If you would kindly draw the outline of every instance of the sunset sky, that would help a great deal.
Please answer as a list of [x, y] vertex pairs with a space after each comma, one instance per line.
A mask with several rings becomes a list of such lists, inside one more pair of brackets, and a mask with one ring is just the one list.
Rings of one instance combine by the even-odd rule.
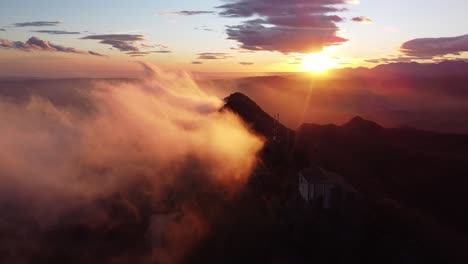
[[326, 59], [333, 61], [333, 67], [375, 66], [382, 63], [414, 61], [425, 62], [435, 62], [446, 59], [468, 59], [468, 36], [466, 31], [468, 2], [457, 0], [392, 0], [364, 0], [360, 1], [334, 0], [215, 0], [193, 1], [129, 0], [75, 1], [53, 0], [2, 0], [0, 11], [0, 77], [33, 76], [116, 76], [137, 71], [138, 66], [132, 61], [146, 61], [167, 69], [181, 69], [197, 72], [285, 72], [304, 71], [303, 57], [311, 53], [322, 53]]

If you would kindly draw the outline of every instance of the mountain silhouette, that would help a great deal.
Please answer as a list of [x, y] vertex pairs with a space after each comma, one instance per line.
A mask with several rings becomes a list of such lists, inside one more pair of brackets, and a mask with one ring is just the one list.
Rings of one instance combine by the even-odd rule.
[[271, 116], [267, 113], [251, 99], [247, 96], [241, 93], [237, 92], [232, 94], [224, 99], [225, 104], [222, 110], [228, 109], [233, 112], [237, 114], [248, 124], [249, 124], [254, 131], [263, 136], [270, 139], [274, 136], [275, 130], [276, 129], [276, 133], [280, 141], [285, 142], [288, 140], [288, 137], [294, 137], [294, 131], [288, 128], [280, 122]]
[[[302, 124], [295, 133], [294, 154], [294, 164], [299, 169], [311, 163], [339, 174], [362, 194], [372, 201], [386, 204], [383, 208], [398, 208], [398, 215], [406, 217], [424, 232], [429, 232], [432, 240], [447, 241], [446, 248], [456, 248], [461, 245], [451, 241], [458, 241], [463, 234], [468, 234], [466, 223], [468, 219], [468, 206], [465, 202], [468, 198], [466, 191], [468, 184], [468, 135], [454, 134], [445, 134], [417, 129], [409, 127], [386, 128], [373, 121], [357, 116], [342, 125], [330, 124], [326, 125], [310, 124]], [[271, 135], [274, 119], [249, 98], [241, 93], [236, 93], [226, 98], [225, 108], [237, 113], [259, 133], [267, 137]], [[281, 124], [281, 129], [288, 129]], [[463, 248], [457, 251], [464, 252]]]
[[468, 207], [465, 202], [468, 198], [466, 191], [468, 184], [468, 167], [468, 135], [444, 134], [404, 127], [400, 128], [384, 128], [376, 123], [357, 116], [350, 121], [340, 126], [334, 125], [303, 124], [297, 132], [295, 153], [326, 168], [340, 173], [360, 191], [376, 199], [384, 199], [396, 201], [402, 206], [415, 209], [434, 218], [446, 225], [455, 226], [464, 232], [468, 232], [465, 224], [468, 219]]
[[[416, 129], [410, 127], [386, 128], [372, 121], [358, 116], [341, 125], [334, 125], [302, 124], [296, 132], [279, 123], [279, 129], [283, 135], [288, 131], [295, 136], [294, 151], [307, 156], [307, 158], [349, 177], [353, 180], [367, 192], [380, 195], [388, 192], [392, 193], [409, 187], [395, 179], [404, 178], [404, 184], [410, 183], [420, 190], [423, 181], [437, 181], [445, 185], [451, 185], [450, 181], [459, 180], [468, 181], [462, 178], [462, 174], [468, 172], [462, 162], [468, 162], [468, 135], [456, 134], [446, 134]], [[242, 93], [234, 93], [225, 99], [226, 104], [222, 109], [228, 109], [236, 113], [258, 133], [268, 138], [272, 136], [275, 120], [250, 98]], [[435, 191], [439, 186], [426, 184], [428, 195], [431, 191]], [[463, 193], [464, 187], [460, 187], [459, 196]], [[455, 191], [449, 195], [455, 195]]]

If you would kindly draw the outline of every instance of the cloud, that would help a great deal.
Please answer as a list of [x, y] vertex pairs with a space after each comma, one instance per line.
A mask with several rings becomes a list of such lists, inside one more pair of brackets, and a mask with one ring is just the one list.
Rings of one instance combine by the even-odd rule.
[[[145, 47], [142, 43], [138, 43], [145, 40], [145, 36], [141, 35], [127, 34], [107, 34], [105, 35], [92, 35], [83, 37], [80, 39], [91, 40], [99, 40], [99, 43], [109, 45], [121, 51], [126, 52], [142, 52], [139, 47]], [[132, 54], [135, 56], [141, 56], [144, 54]]]
[[431, 38], [420, 38], [411, 40], [406, 42], [401, 45], [400, 51], [409, 56], [420, 57], [430, 57], [450, 55], [459, 55], [463, 52], [468, 52], [468, 35], [461, 36], [453, 37]]
[[271, 51], [278, 51], [284, 53], [306, 53], [319, 51], [326, 46], [342, 44], [348, 40], [337, 35], [339, 30], [336, 24], [344, 20], [337, 15], [330, 15], [330, 13], [335, 13], [342, 12], [346, 10], [340, 6], [349, 2], [345, 0], [311, 0], [289, 1], [276, 0], [272, 1], [264, 0], [235, 0], [227, 4], [216, 7], [222, 10], [220, 16], [231, 17], [254, 18], [243, 22], [239, 25], [231, 26], [227, 28], [228, 39], [234, 40], [238, 41], [243, 49], [258, 51], [264, 50]]
[[246, 66], [255, 64], [252, 62], [239, 62], [239, 64]]
[[462, 35], [464, 36], [435, 38], [420, 38], [411, 40], [406, 42], [401, 45], [400, 50], [401, 54], [388, 56], [379, 58], [372, 58], [364, 61], [367, 62], [377, 64], [399, 63], [403, 62], [422, 61], [440, 62], [449, 58], [448, 55], [459, 55], [463, 52], [468, 52], [468, 35]]
[[363, 16], [358, 16], [360, 17], [355, 17], [351, 19], [352, 21], [364, 24], [371, 24], [374, 22], [371, 19]]
[[197, 59], [204, 60], [216, 60], [232, 58], [232, 56], [227, 53], [199, 53]]
[[237, 51], [235, 52], [242, 53], [253, 53], [256, 51], [244, 49], [237, 47], [230, 47], [230, 50]]
[[364, 60], [365, 62], [377, 64], [399, 63], [404, 62], [411, 62], [415, 59], [414, 57], [398, 56], [388, 56], [390, 57], [374, 58]]
[[88, 51], [89, 54], [92, 55], [105, 57], [107, 56], [93, 51]]
[[62, 21], [35, 21], [33, 22], [27, 22], [17, 23], [13, 24], [13, 26], [18, 27], [39, 27], [52, 26], [56, 26], [63, 23]]
[[127, 52], [126, 54], [131, 56], [134, 57], [139, 57], [147, 55], [151, 54], [149, 53], [151, 52], [139, 51], [133, 51], [131, 52]]
[[124, 41], [108, 39], [103, 39], [105, 40], [101, 40], [100, 43], [103, 44], [109, 45], [121, 51], [139, 51], [138, 47], [134, 46], [133, 43]]
[[210, 28], [206, 26], [201, 26], [203, 27], [197, 27], [193, 28], [196, 30], [200, 30], [210, 32], [214, 32], [215, 30]]
[[2, 28], [0, 28], [0, 32], [1, 31], [5, 32], [6, 30]]
[[104, 35], [92, 35], [81, 38], [82, 39], [101, 40], [112, 40], [128, 42], [135, 42], [144, 40], [146, 38], [142, 35], [124, 34], [108, 34]]
[[293, 65], [297, 65], [302, 64], [303, 60], [303, 57], [302, 57], [295, 56], [288, 58], [287, 62], [289, 63], [287, 64]]
[[30, 31], [32, 32], [48, 34], [57, 35], [75, 35], [82, 34], [79, 32], [66, 31], [58, 30], [38, 30], [34, 31]]
[[161, 44], [157, 43], [153, 44], [141, 43], [140, 46], [144, 48], [153, 48], [168, 49], [168, 46], [166, 45]]
[[156, 51], [149, 51], [152, 53], [160, 53], [164, 54], [168, 53], [172, 53], [172, 51], [168, 50], [158, 50]]
[[279, 0], [267, 1], [269, 0], [232, 0], [231, 3], [216, 7], [223, 10], [220, 14], [227, 17], [250, 17], [255, 15], [273, 17], [283, 15], [293, 15], [296, 11], [298, 15], [303, 14], [312, 14], [336, 12], [340, 12], [345, 10], [344, 8], [334, 7], [331, 5], [345, 4], [349, 2], [345, 0], [301, 0], [292, 2]]
[[[5, 209], [0, 216], [0, 227], [10, 246], [2, 259], [9, 263], [29, 263], [39, 259], [78, 259], [84, 263], [114, 263], [128, 254], [129, 260], [121, 263], [179, 263], [181, 259], [204, 234], [204, 227], [210, 223], [205, 212], [211, 210], [215, 201], [222, 201], [243, 188], [258, 159], [257, 153], [262, 148], [263, 140], [252, 134], [239, 117], [228, 111], [219, 111], [224, 102], [220, 99], [206, 94], [187, 75], [175, 76], [145, 65], [149, 77], [141, 82], [95, 82], [92, 89], [82, 87], [94, 112], [85, 113], [54, 105], [45, 98], [36, 96], [33, 88], [30, 100], [18, 103], [0, 98], [0, 131], [0, 146], [7, 151], [0, 153], [0, 205]], [[139, 257], [135, 258], [135, 244]], [[76, 239], [77, 232], [83, 235]], [[143, 257], [152, 259], [144, 262]]]
[[39, 51], [62, 52], [67, 53], [86, 54], [98, 56], [104, 56], [96, 52], [88, 51], [88, 52], [80, 50], [70, 47], [66, 47], [59, 45], [53, 43], [36, 37], [30, 37], [26, 42], [18, 41], [11, 41], [7, 39], [0, 39], [0, 47], [5, 48], [18, 49], [24, 51]]
[[191, 16], [198, 15], [211, 14], [215, 14], [215, 12], [213, 11], [189, 11], [186, 10], [182, 11], [172, 12], [160, 13], [160, 15], [165, 16]]
[[196, 65], [200, 65], [204, 63], [200, 61], [193, 61], [192, 64]]
[[139, 57], [148, 55], [154, 53], [163, 53], [161, 54], [171, 53], [171, 51], [169, 50], [155, 50], [151, 51], [133, 51], [125, 53], [133, 57]]
[[382, 64], [403, 63], [407, 63], [421, 61], [424, 63], [436, 63], [444, 61], [454, 60], [458, 60], [457, 58], [441, 57], [437, 58], [430, 56], [423, 56], [419, 57], [402, 55], [390, 55], [386, 57], [374, 58], [370, 58], [363, 61], [375, 64]]

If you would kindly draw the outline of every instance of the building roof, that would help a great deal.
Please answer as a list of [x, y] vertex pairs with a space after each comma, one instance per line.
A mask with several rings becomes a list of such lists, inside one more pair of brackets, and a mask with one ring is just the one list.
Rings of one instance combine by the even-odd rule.
[[355, 189], [345, 181], [343, 177], [333, 172], [324, 169], [317, 166], [311, 166], [309, 167], [304, 169], [299, 172], [309, 183], [324, 184], [331, 184], [340, 185], [342, 188], [355, 192]]
[[307, 181], [312, 182], [324, 182], [328, 181], [328, 179], [320, 168], [316, 166], [311, 166], [309, 167], [304, 169], [299, 172]]

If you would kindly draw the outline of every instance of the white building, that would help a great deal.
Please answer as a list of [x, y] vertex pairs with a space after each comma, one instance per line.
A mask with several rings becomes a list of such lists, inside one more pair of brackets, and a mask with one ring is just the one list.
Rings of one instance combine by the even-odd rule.
[[355, 192], [353, 188], [346, 183], [342, 177], [334, 173], [315, 166], [312, 166], [300, 171], [298, 174], [299, 181], [298, 186], [301, 197], [307, 202], [315, 204], [325, 209], [340, 208], [343, 204], [346, 198], [350, 195]]

